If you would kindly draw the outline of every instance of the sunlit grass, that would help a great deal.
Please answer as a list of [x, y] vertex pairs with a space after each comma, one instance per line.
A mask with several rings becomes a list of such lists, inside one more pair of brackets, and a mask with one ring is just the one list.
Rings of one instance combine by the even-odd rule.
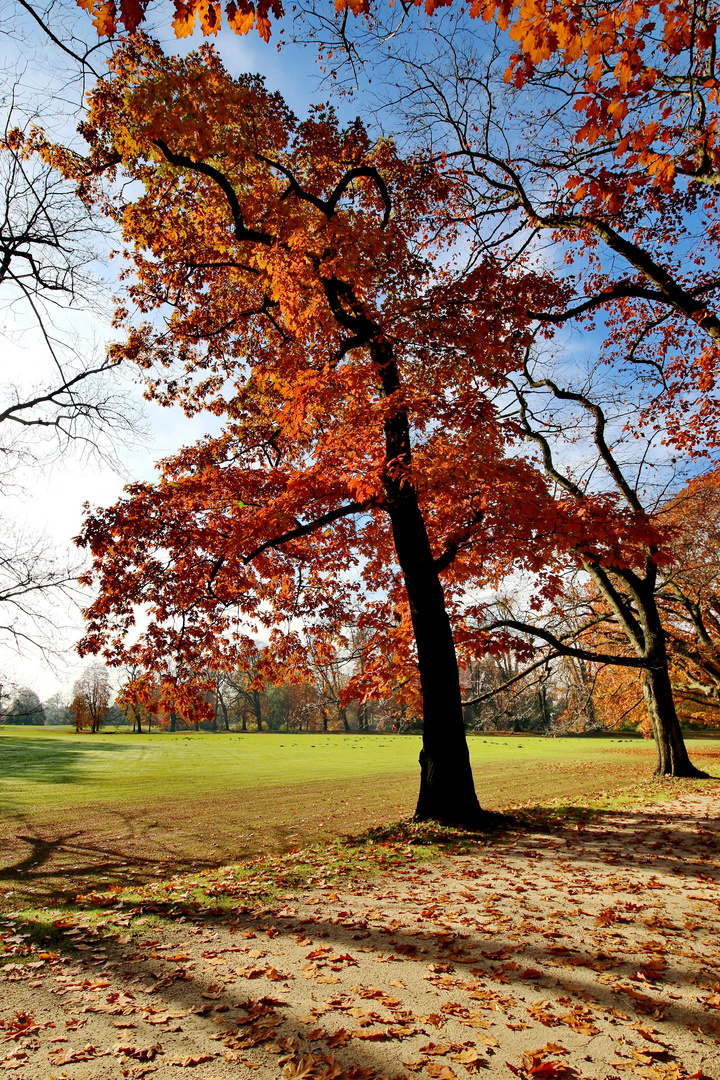
[[[419, 783], [419, 736], [367, 735], [179, 733], [134, 735], [124, 732], [93, 735], [46, 729], [5, 727], [0, 736], [0, 908], [73, 905], [79, 895], [92, 908], [95, 896], [122, 896], [146, 904], [153, 895], [171, 904], [181, 892], [198, 888], [212, 898], [216, 873], [229, 865], [244, 890], [263, 894], [312, 883], [320, 859], [332, 878], [384, 868], [393, 854], [382, 845], [430, 857], [450, 843], [464, 847], [467, 841], [431, 827], [410, 825]], [[561, 821], [579, 822], [596, 809], [615, 809], [656, 799], [684, 786], [652, 781], [653, 743], [625, 736], [598, 739], [479, 735], [468, 740], [480, 804], [496, 812], [513, 808], [521, 828]], [[708, 739], [691, 741], [691, 757], [710, 773], [720, 774], [720, 742]], [[185, 881], [167, 891], [164, 886], [175, 878]], [[344, 837], [363, 837], [360, 846]]]

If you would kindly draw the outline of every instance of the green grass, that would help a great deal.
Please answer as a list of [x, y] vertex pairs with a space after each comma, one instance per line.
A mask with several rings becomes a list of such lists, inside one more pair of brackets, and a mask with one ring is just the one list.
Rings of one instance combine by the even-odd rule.
[[[411, 817], [419, 784], [419, 736], [371, 735], [178, 733], [133, 735], [127, 732], [90, 735], [52, 729], [0, 727], [0, 908], [58, 906], [73, 902], [74, 897], [130, 888], [146, 889], [173, 876], [213, 873], [223, 865], [287, 864], [289, 853], [350, 835], [368, 834], [370, 848], [382, 843], [382, 832]], [[550, 817], [582, 817], [589, 807], [612, 807], [667, 795], [668, 784], [650, 782], [654, 759], [653, 743], [627, 736], [593, 739], [479, 735], [468, 740], [480, 803], [493, 811], [518, 806], [530, 819], [538, 807], [550, 808]], [[720, 774], [720, 742], [700, 739], [691, 742], [692, 760], [711, 773]], [[403, 832], [394, 842], [411, 843]]]
[[257, 787], [280, 786], [400, 773], [413, 768], [419, 752], [419, 739], [389, 736], [240, 734], [231, 733], [95, 734], [0, 727], [0, 806], [21, 808], [40, 803], [89, 805], [98, 802], [213, 794], [223, 790], [229, 794]]
[[[7, 811], [56, 807], [137, 800], [241, 793], [249, 789], [290, 786], [388, 776], [415, 776], [421, 742], [419, 736], [319, 734], [301, 735], [209, 733], [142, 734], [117, 733], [89, 735], [51, 729], [0, 727], [0, 810]], [[552, 739], [511, 736], [475, 736], [469, 740], [473, 766], [482, 781], [492, 782], [507, 774], [510, 765], [522, 772], [544, 765], [559, 775], [568, 769], [589, 772], [597, 766], [612, 771], [614, 765], [636, 757], [651, 762], [652, 745], [626, 736], [604, 740]], [[695, 743], [694, 752], [707, 750], [704, 744]]]

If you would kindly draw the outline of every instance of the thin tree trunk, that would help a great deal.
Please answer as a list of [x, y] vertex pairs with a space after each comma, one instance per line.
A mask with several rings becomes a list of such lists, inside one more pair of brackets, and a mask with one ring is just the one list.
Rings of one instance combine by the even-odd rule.
[[667, 776], [705, 778], [707, 774], [695, 768], [690, 761], [680, 727], [675, 707], [669, 671], [665, 632], [656, 601], [657, 564], [653, 555], [647, 555], [644, 575], [642, 579], [630, 571], [614, 571], [630, 590], [636, 604], [637, 618], [611, 585], [608, 574], [599, 566], [585, 565], [618, 618], [619, 622], [639, 657], [648, 664], [643, 671], [643, 694], [657, 749], [656, 776]]

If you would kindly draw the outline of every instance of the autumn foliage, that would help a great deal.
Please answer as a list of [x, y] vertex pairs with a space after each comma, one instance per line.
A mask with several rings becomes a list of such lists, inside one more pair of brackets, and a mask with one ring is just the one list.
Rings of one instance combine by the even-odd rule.
[[[563, 290], [521, 265], [509, 277], [491, 257], [468, 266], [453, 252], [462, 230], [461, 202], [453, 211], [456, 187], [423, 159], [400, 156], [390, 140], [371, 141], [359, 121], [342, 130], [330, 110], [316, 110], [303, 124], [256, 78], [231, 79], [209, 49], [182, 60], [165, 58], [155, 45], [138, 38], [115, 53], [111, 77], [96, 87], [83, 131], [91, 150], [85, 159], [39, 143], [45, 156], [77, 179], [83, 197], [105, 207], [125, 237], [129, 305], [116, 316], [128, 335], [115, 353], [143, 370], [150, 396], [194, 414], [202, 409], [222, 422], [219, 430], [161, 463], [158, 483], [132, 485], [118, 505], [90, 516], [80, 541], [92, 551], [99, 597], [89, 609], [84, 651], [102, 651], [111, 664], [132, 663], [159, 670], [165, 686], [205, 688], [197, 671], [237, 669], [255, 662], [257, 635], [270, 642], [259, 674], [302, 667], [310, 636], [315, 657], [331, 656], [342, 627], [360, 628], [370, 642], [363, 677], [382, 687], [389, 670], [407, 669], [408, 696], [423, 694], [426, 740], [446, 748], [448, 727], [465, 747], [453, 631], [463, 651], [483, 638], [467, 589], [505, 570], [519, 555], [538, 568], [543, 545], [564, 532], [542, 516], [557, 513], [539, 473], [509, 451], [516, 432], [496, 414], [490, 394], [523, 359], [532, 304], [557, 304]], [[137, 609], [143, 610], [149, 628], [132, 640]], [[615, 528], [598, 531], [597, 543], [614, 542]]]
[[[114, 0], [77, 0], [79, 5], [91, 14], [95, 28], [100, 36], [112, 36], [121, 27], [130, 32], [137, 30], [144, 20], [151, 0], [120, 0], [119, 9]], [[281, 19], [285, 11], [280, 0], [227, 0], [224, 7], [225, 20], [230, 28], [238, 34], [247, 34], [254, 26], [262, 39], [269, 40], [272, 19]], [[182, 38], [192, 34], [197, 24], [204, 35], [218, 34], [222, 21], [223, 5], [215, 0], [173, 0], [174, 6], [173, 28], [177, 37]]]

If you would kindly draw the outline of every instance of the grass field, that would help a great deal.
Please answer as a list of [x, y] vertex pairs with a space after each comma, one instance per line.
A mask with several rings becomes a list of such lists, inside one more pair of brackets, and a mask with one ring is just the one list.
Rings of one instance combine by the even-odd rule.
[[[102, 887], [131, 876], [194, 870], [295, 848], [325, 837], [354, 833], [411, 816], [417, 792], [419, 736], [231, 734], [191, 733], [136, 735], [128, 733], [90, 735], [52, 729], [0, 727], [0, 890], [11, 903], [49, 901], [66, 876]], [[478, 736], [469, 740], [480, 804], [495, 811], [519, 804], [541, 804], [556, 800], [579, 805], [603, 795], [618, 795], [650, 777], [654, 759], [653, 744], [629, 736], [603, 739]], [[693, 739], [690, 752], [697, 764], [714, 774], [720, 773], [720, 741]]]

